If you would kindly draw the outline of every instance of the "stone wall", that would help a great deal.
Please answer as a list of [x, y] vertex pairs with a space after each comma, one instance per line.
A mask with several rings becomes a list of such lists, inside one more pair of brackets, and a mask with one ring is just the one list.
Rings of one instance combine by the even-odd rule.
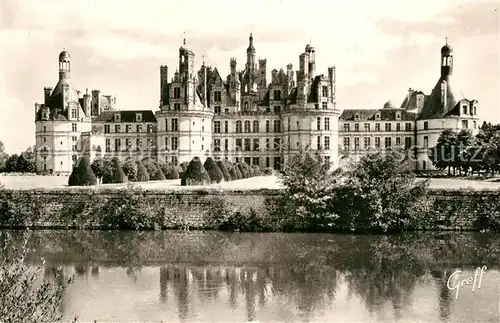
[[[0, 192], [0, 226], [7, 227], [45, 226], [58, 227], [99, 228], [102, 219], [110, 213], [120, 213], [122, 218], [132, 213], [136, 216], [146, 215], [162, 228], [180, 228], [201, 229], [205, 228], [210, 218], [225, 213], [255, 214], [259, 217], [267, 217], [275, 205], [276, 198], [280, 194], [280, 190], [230, 190], [196, 189], [171, 191], [159, 190], [143, 190], [93, 189], [79, 188], [77, 189], [42, 190], [5, 190]], [[474, 222], [482, 216], [500, 218], [500, 191], [463, 191], [431, 190], [434, 201], [435, 212], [432, 216], [430, 230], [472, 230], [477, 227]], [[94, 208], [96, 204], [101, 204], [100, 208]], [[130, 206], [126, 203], [134, 201]]]

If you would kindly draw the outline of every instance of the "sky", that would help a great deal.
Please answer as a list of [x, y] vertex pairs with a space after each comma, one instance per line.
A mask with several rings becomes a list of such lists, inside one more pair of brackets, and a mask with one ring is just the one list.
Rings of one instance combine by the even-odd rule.
[[453, 89], [457, 98], [478, 99], [481, 119], [500, 123], [500, 1], [440, 0], [360, 0], [338, 1], [316, 0], [259, 0], [251, 1], [229, 0], [145, 0], [139, 1], [83, 0], [0, 1], [0, 138], [9, 153], [18, 153], [34, 143], [34, 102], [43, 103], [43, 86], [56, 86], [58, 79], [58, 53], [64, 49], [70, 52], [72, 60], [72, 84], [83, 93], [87, 89], [100, 89], [101, 93], [117, 95], [117, 109], [158, 110], [160, 92], [159, 65], [168, 65], [170, 78], [178, 67], [178, 51], [185, 33], [187, 45], [195, 52], [195, 69], [201, 67], [203, 55], [207, 64], [217, 67], [223, 79], [229, 72], [229, 59], [236, 56], [239, 70], [244, 68], [249, 33], [253, 33], [257, 57], [267, 58], [268, 81], [273, 68], [280, 69], [291, 63], [298, 69], [299, 56], [309, 42], [316, 48], [317, 74], [327, 74], [328, 66], [335, 66], [337, 73], [337, 108], [342, 109], [380, 108], [389, 100], [399, 106], [410, 88], [421, 90], [428, 94], [439, 78], [440, 49], [445, 43], [445, 36], [454, 50], [454, 68]]

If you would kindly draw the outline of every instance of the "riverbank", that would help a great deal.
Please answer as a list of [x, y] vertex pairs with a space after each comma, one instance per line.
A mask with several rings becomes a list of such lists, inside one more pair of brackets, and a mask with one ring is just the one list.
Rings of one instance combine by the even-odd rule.
[[[4, 190], [0, 192], [0, 228], [126, 229], [142, 230], [163, 229], [205, 229], [251, 231], [281, 231], [280, 221], [287, 216], [280, 207], [281, 189], [234, 189], [214, 186], [171, 189], [146, 189], [130, 186], [125, 189], [103, 185], [98, 187], [59, 188], [59, 189]], [[433, 210], [426, 216], [426, 225], [419, 230], [437, 230], [476, 231], [492, 229], [489, 225], [491, 219], [500, 219], [500, 189], [492, 190], [465, 189], [459, 190], [434, 188], [430, 190], [430, 201]], [[333, 225], [327, 230], [335, 231], [344, 229]]]

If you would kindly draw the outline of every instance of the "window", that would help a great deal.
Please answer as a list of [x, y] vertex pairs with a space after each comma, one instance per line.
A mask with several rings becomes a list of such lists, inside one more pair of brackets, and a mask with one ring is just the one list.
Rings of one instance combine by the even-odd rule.
[[214, 121], [214, 133], [219, 133], [221, 132], [220, 121]]
[[426, 161], [422, 161], [422, 169], [425, 170], [426, 170]]
[[266, 167], [270, 167], [270, 157], [266, 157]]
[[73, 118], [77, 118], [77, 110], [75, 109], [71, 109], [71, 117]]
[[266, 112], [269, 113], [271, 112], [271, 108], [270, 107], [266, 107]]
[[326, 102], [322, 102], [322, 107], [323, 109], [327, 109], [328, 107], [328, 103]]
[[397, 132], [401, 131], [401, 125], [402, 124], [398, 123], [396, 125], [396, 130]]
[[142, 147], [142, 140], [141, 138], [137, 138], [136, 141], [136, 150], [139, 151]]
[[274, 120], [274, 132], [277, 133], [281, 132], [281, 120]]
[[473, 115], [476, 115], [476, 106], [474, 106], [473, 109]]
[[259, 131], [259, 122], [258, 120], [254, 120], [253, 123], [253, 131], [254, 133], [258, 133]]
[[266, 138], [266, 150], [268, 150], [269, 152], [270, 148], [270, 139], [268, 138]]
[[126, 128], [126, 133], [128, 133], [132, 131], [131, 128], [133, 127], [129, 124], [127, 124], [125, 130]]
[[410, 123], [405, 123], [405, 130], [407, 131], [411, 131], [412, 129], [412, 124]]
[[178, 137], [172, 137], [171, 140], [171, 149], [174, 150], [178, 150]]
[[360, 114], [356, 113], [354, 118], [357, 122], [360, 118], [359, 115]]
[[72, 161], [75, 162], [77, 161], [77, 155], [72, 155]]
[[[229, 109], [228, 108], [224, 108], [226, 109], [224, 110], [227, 115], [229, 113]], [[237, 104], [238, 106], [238, 103]]]
[[117, 122], [121, 122], [121, 117], [120, 113], [115, 113], [114, 116], [114, 121]]
[[274, 113], [281, 113], [281, 106], [274, 106]]
[[140, 124], [136, 126], [137, 133], [141, 133], [142, 131], [142, 124], [141, 126]]
[[395, 144], [396, 146], [400, 146], [401, 144], [401, 137], [396, 137], [396, 139], [394, 140], [396, 140]]
[[168, 150], [169, 143], [169, 139], [170, 138], [166, 137], [164, 139], [164, 150]]
[[279, 138], [274, 138], [274, 150], [276, 151], [280, 151], [281, 147], [281, 139]]
[[385, 130], [386, 132], [390, 132], [391, 130], [391, 124], [389, 123], [385, 123]]
[[222, 101], [221, 98], [221, 91], [214, 91], [214, 100], [215, 102], [219, 102]]
[[76, 123], [72, 123], [72, 132], [77, 132], [77, 124]]
[[401, 114], [400, 113], [396, 113], [396, 120], [401, 120]]
[[326, 86], [322, 86], [322, 97], [328, 97], [328, 87]]
[[226, 139], [225, 138], [224, 147], [225, 151], [228, 151], [228, 141], [230, 140]]
[[381, 145], [381, 141], [380, 137], [375, 137], [375, 148], [380, 148]]
[[121, 126], [119, 125], [115, 125], [115, 133], [120, 133], [121, 129]]
[[178, 160], [177, 156], [172, 156], [171, 161], [174, 166], [177, 166], [178, 164]]
[[343, 139], [343, 142], [344, 150], [349, 150], [350, 148], [350, 138], [347, 137]]
[[319, 117], [317, 117], [317, 130], [320, 131], [321, 129], [321, 118]]
[[245, 133], [250, 133], [251, 131], [251, 124], [249, 120], [246, 120], [244, 123], [244, 129]]
[[244, 111], [248, 111], [248, 102], [245, 102], [244, 105]]
[[378, 112], [375, 116], [376, 121], [377, 120], [380, 120], [380, 115]]
[[355, 123], [355, 132], [359, 132], [359, 123]]
[[365, 149], [369, 149], [371, 145], [371, 138], [369, 137], [365, 137], [364, 140], [364, 147]]
[[468, 120], [462, 120], [462, 128], [464, 129], [468, 129]]
[[424, 130], [428, 130], [428, 123], [426, 120], [424, 123]]
[[405, 149], [407, 149], [411, 147], [412, 143], [412, 138], [410, 137], [405, 137]]
[[142, 113], [136, 113], [136, 121], [138, 122], [142, 122]]
[[215, 106], [214, 108], [214, 112], [217, 114], [221, 114], [221, 107], [219, 106]]
[[274, 90], [274, 100], [276, 101], [280, 101], [281, 99], [281, 91], [279, 90]]
[[244, 150], [246, 151], [250, 151], [251, 149], [251, 139], [249, 138], [245, 138], [244, 141]]
[[252, 164], [252, 165], [256, 165], [258, 166], [260, 164], [259, 157], [253, 157]]
[[317, 102], [315, 105], [315, 109], [318, 110], [319, 109], [319, 105]]
[[467, 114], [467, 107], [465, 104], [463, 107], [463, 114]]
[[46, 130], [46, 126], [43, 127], [43, 131], [45, 134]]
[[228, 127], [229, 122], [227, 121], [225, 121], [224, 124], [224, 129], [225, 131], [223, 132], [228, 133], [228, 131], [229, 125]]
[[359, 137], [355, 137], [354, 140], [354, 148], [356, 151], [359, 150], [360, 146], [360, 142]]
[[385, 140], [385, 148], [390, 148], [391, 146], [392, 141], [391, 139], [393, 138], [389, 137], [386, 137]]
[[174, 90], [174, 99], [179, 99], [180, 97], [181, 90], [180, 87], [175, 87]]
[[349, 132], [350, 130], [350, 125], [346, 123], [344, 125], [344, 130], [345, 132]]
[[106, 149], [105, 147], [106, 152], [110, 152], [111, 151], [110, 144], [111, 146], [110, 142], [111, 142], [109, 138], [105, 140]]
[[72, 151], [76, 151], [77, 150], [77, 146], [76, 145], [72, 145]]
[[324, 139], [324, 147], [325, 145], [324, 149], [326, 150], [330, 150], [330, 138], [329, 136], [325, 136]]
[[364, 130], [367, 132], [371, 131], [370, 130], [370, 124], [369, 123], [365, 123], [364, 126]]
[[126, 138], [126, 146], [125, 144], [127, 151], [131, 148], [132, 143], [131, 145], [131, 140], [130, 138]]
[[251, 161], [251, 158], [249, 157], [245, 157], [244, 160], [247, 165], [250, 165]]
[[242, 140], [241, 138], [237, 138], [236, 141], [236, 148], [237, 152], [239, 149], [241, 152], [242, 146]]
[[325, 163], [329, 164], [330, 162], [330, 156], [325, 156]]
[[375, 131], [379, 132], [380, 130], [380, 123], [376, 123], [375, 126]]
[[475, 130], [477, 126], [476, 121], [473, 121], [473, 127]]
[[46, 137], [43, 137], [43, 141], [45, 144], [46, 141]]
[[428, 136], [424, 136], [423, 139], [423, 148], [428, 148]]
[[254, 138], [253, 141], [253, 149], [254, 151], [258, 151], [259, 149], [259, 140], [258, 138]]
[[236, 120], [236, 133], [241, 133], [242, 131], [242, 123], [239, 119], [237, 122]]
[[115, 141], [115, 151], [120, 151], [121, 145], [121, 140], [120, 138], [116, 138]]
[[325, 117], [324, 122], [324, 129], [325, 131], [329, 131], [330, 129], [330, 121], [329, 117]]
[[180, 111], [180, 103], [174, 103], [174, 111]]
[[219, 152], [220, 150], [220, 139], [214, 139], [214, 151]]
[[153, 129], [153, 125], [151, 124], [147, 124], [147, 133], [152, 133]]

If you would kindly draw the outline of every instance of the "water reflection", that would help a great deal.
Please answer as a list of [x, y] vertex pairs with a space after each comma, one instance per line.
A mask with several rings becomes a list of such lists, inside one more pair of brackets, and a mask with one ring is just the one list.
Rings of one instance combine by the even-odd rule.
[[[127, 322], [152, 320], [161, 321], [306, 321], [421, 322], [497, 322], [499, 318], [498, 303], [500, 236], [480, 234], [418, 234], [363, 236], [321, 234], [232, 234], [216, 232], [144, 232], [36, 231], [32, 241], [34, 250], [28, 258], [35, 263], [43, 256], [48, 263], [43, 276], [52, 279], [59, 267], [64, 268], [65, 278], [75, 274], [75, 283], [66, 292], [61, 310], [69, 321], [76, 314], [84, 321], [98, 320]], [[484, 265], [489, 266], [480, 289], [473, 293], [464, 287], [458, 300], [446, 286], [449, 276], [458, 269], [466, 271], [468, 276], [473, 275], [475, 268]]]

